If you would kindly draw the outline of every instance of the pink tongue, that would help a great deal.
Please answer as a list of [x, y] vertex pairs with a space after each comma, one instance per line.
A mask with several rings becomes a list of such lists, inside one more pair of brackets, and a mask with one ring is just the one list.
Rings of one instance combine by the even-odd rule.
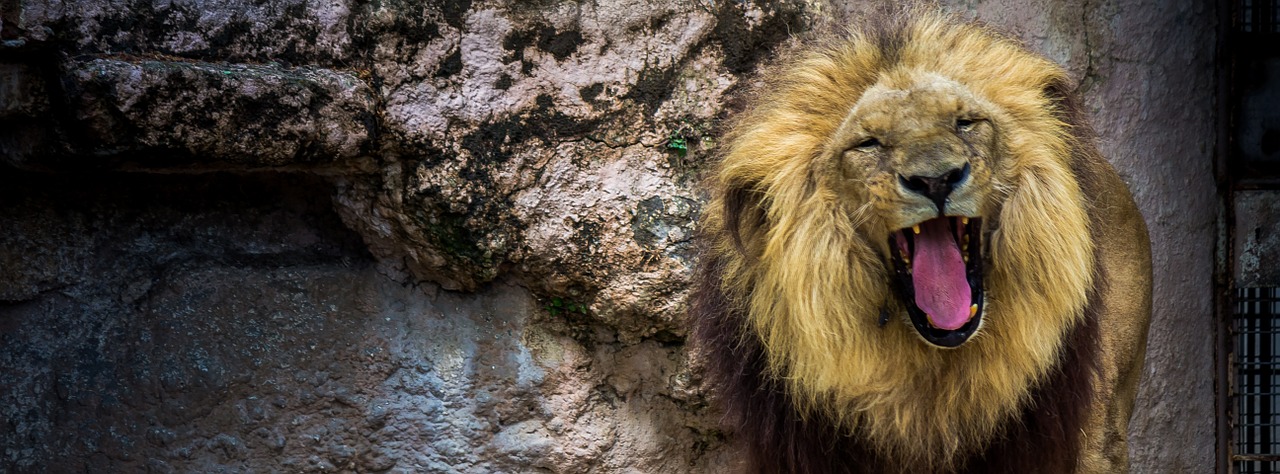
[[915, 300], [917, 307], [929, 315], [932, 326], [946, 330], [958, 329], [970, 320], [971, 289], [967, 281], [965, 265], [947, 218], [938, 218], [921, 223], [921, 233], [915, 235], [912, 274], [915, 291]]

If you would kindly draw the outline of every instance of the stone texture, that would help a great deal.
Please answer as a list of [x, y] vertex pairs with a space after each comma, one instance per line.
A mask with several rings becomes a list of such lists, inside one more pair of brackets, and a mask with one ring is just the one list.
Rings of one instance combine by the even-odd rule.
[[60, 177], [18, 172], [2, 178], [0, 222], [21, 227], [1, 235], [6, 276], [0, 294], [4, 301], [1, 361], [7, 385], [0, 398], [6, 436], [0, 438], [6, 471], [260, 471], [522, 472], [539, 467], [559, 471], [702, 472], [718, 461], [720, 437], [698, 394], [682, 346], [674, 339], [622, 344], [602, 326], [575, 326], [566, 315], [544, 311], [529, 290], [504, 279], [472, 294], [441, 291], [435, 284], [408, 285], [380, 276], [358, 236], [345, 228], [330, 206], [323, 180], [302, 176], [197, 175], [159, 181], [147, 175], [111, 173], [98, 177]]
[[1259, 191], [1236, 192], [1234, 247], [1238, 253], [1233, 269], [1235, 281], [1238, 288], [1262, 287], [1273, 287], [1280, 286], [1280, 235], [1276, 231], [1274, 223], [1280, 220], [1280, 198], [1275, 191]]
[[374, 97], [368, 85], [355, 76], [324, 69], [304, 68], [285, 69], [278, 65], [229, 65], [176, 61], [101, 58], [67, 64], [64, 82], [82, 139], [73, 145], [104, 156], [125, 154], [145, 167], [208, 166], [224, 163], [254, 167], [343, 162], [367, 153], [372, 146], [377, 121]]
[[[0, 259], [0, 471], [729, 472], [732, 458], [685, 344], [684, 298], [691, 267], [690, 247], [702, 199], [696, 179], [716, 147], [715, 136], [759, 65], [790, 38], [814, 26], [852, 21], [875, 4], [818, 2], [586, 2], [269, 0], [265, 1], [22, 0], [0, 3]], [[946, 8], [1006, 30], [1068, 67], [1078, 77], [1103, 150], [1130, 183], [1150, 224], [1156, 255], [1156, 314], [1143, 393], [1130, 433], [1136, 472], [1208, 472], [1212, 465], [1212, 367], [1213, 112], [1213, 11], [1196, 2], [988, 2], [944, 2]]]

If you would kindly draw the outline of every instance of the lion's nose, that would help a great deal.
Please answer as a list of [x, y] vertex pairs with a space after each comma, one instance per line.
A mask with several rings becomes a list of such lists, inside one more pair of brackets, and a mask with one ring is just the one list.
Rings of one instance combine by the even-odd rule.
[[970, 165], [966, 162], [963, 167], [954, 169], [940, 175], [932, 177], [918, 176], [905, 177], [898, 175], [899, 182], [905, 188], [911, 191], [924, 196], [934, 203], [941, 215], [944, 211], [946, 200], [954, 189], [966, 180], [970, 172]]

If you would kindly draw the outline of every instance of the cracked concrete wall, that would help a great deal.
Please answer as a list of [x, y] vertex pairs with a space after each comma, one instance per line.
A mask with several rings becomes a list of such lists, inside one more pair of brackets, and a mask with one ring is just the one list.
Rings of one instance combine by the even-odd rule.
[[[716, 147], [716, 132], [769, 52], [822, 21], [850, 21], [869, 4], [813, 2], [586, 2], [275, 0], [265, 1], [20, 0], [0, 3], [0, 272], [0, 453], [6, 471], [223, 471], [532, 472], [726, 472], [733, 460], [685, 345], [684, 298], [690, 272], [690, 241], [702, 199], [695, 180]], [[1102, 149], [1130, 183], [1152, 230], [1157, 275], [1156, 307], [1146, 376], [1130, 435], [1136, 472], [1209, 472], [1213, 454], [1211, 283], [1213, 223], [1213, 17], [1211, 5], [1192, 2], [1094, 1], [944, 2], [944, 8], [1006, 30], [1067, 67], [1077, 77]]]

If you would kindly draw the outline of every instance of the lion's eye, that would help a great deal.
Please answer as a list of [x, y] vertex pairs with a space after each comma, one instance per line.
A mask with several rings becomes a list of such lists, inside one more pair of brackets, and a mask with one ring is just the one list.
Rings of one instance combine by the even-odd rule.
[[870, 151], [876, 148], [881, 146], [881, 142], [877, 139], [873, 137], [864, 140], [854, 145], [854, 149], [861, 151]]
[[958, 118], [956, 121], [956, 130], [963, 132], [967, 132], [973, 129], [976, 124], [978, 120], [977, 119], [963, 118]]

